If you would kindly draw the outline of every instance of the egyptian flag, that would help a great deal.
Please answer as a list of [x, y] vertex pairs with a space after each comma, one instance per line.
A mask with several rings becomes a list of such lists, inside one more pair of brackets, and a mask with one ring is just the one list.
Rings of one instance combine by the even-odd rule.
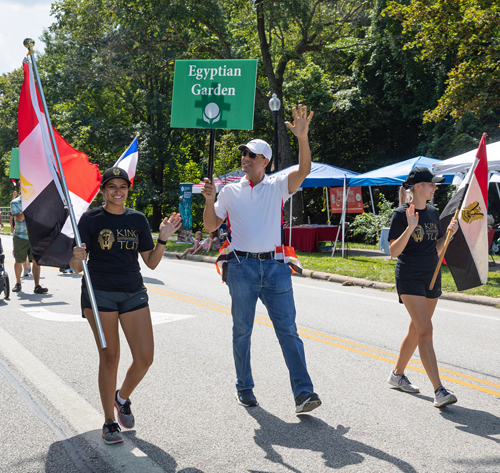
[[136, 171], [137, 164], [138, 160], [138, 149], [137, 136], [128, 148], [124, 152], [121, 156], [116, 162], [113, 167], [118, 167], [125, 170], [129, 177], [130, 182], [132, 183], [131, 187], [132, 187]]
[[458, 218], [459, 228], [449, 245], [445, 255], [445, 259], [459, 291], [469, 289], [486, 283], [488, 276], [488, 241], [487, 218], [488, 186], [488, 168], [486, 150], [486, 134], [483, 134], [476, 156], [477, 166], [472, 166], [456, 193], [449, 202], [440, 217], [442, 227], [446, 230], [456, 210], [460, 209]]
[[[65, 199], [42, 105], [35, 83], [31, 64], [24, 63], [24, 79], [21, 91], [18, 115], [20, 180], [21, 186], [22, 206], [27, 225], [29, 238], [34, 258], [39, 265], [66, 267], [71, 259], [74, 235], [68, 212], [64, 205]], [[53, 127], [54, 135], [77, 223], [98, 191], [101, 178], [97, 166], [89, 163], [87, 156], [71, 147]]]

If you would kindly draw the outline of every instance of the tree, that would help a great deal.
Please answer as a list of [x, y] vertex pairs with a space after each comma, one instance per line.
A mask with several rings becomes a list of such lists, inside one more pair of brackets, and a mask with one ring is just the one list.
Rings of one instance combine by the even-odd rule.
[[23, 79], [23, 74], [22, 69], [17, 69], [8, 74], [2, 74], [0, 77], [0, 168], [4, 171], [0, 173], [0, 206], [6, 206], [10, 205], [13, 188], [9, 178], [10, 162], [12, 148], [18, 147], [17, 118], [19, 95]]
[[401, 20], [407, 40], [405, 48], [419, 50], [418, 60], [438, 62], [451, 59], [452, 65], [446, 84], [446, 89], [433, 110], [427, 110], [424, 116], [425, 122], [442, 120], [449, 115], [457, 119], [470, 112], [482, 117], [489, 112], [498, 110], [500, 103], [500, 4], [494, 0], [412, 0], [408, 4], [391, 1], [386, 11], [390, 15]]

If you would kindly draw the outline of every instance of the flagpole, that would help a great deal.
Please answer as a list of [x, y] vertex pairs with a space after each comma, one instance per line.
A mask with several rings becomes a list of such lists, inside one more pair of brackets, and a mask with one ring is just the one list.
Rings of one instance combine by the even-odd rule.
[[[433, 288], [439, 272], [446, 251], [450, 241], [451, 241], [451, 231], [447, 230], [446, 237], [445, 241], [444, 246], [440, 255], [439, 260], [432, 278], [429, 288], [431, 291]], [[461, 205], [455, 212], [454, 217], [453, 215], [452, 221], [457, 219], [460, 211]]]
[[[30, 38], [26, 38], [23, 43], [28, 50], [27, 56], [31, 56], [31, 60], [42, 103], [45, 116], [47, 123], [49, 134], [59, 170], [61, 186], [66, 200], [65, 205], [68, 209], [70, 219], [75, 237], [77, 246], [81, 247], [82, 244], [75, 216], [63, 170], [54, 134], [41, 83], [36, 63], [34, 52], [34, 40]], [[102, 349], [107, 347], [105, 338], [92, 285], [86, 261], [82, 261], [84, 276], [88, 291], [96, 325]]]
[[[436, 280], [443, 260], [450, 241], [451, 241], [451, 232], [448, 230], [446, 234], [446, 238], [444, 246], [440, 255], [439, 260], [434, 273], [430, 284], [428, 289], [432, 290], [434, 286]], [[479, 158], [476, 157], [471, 169], [467, 175], [468, 181], [463, 185], [469, 185], [473, 175], [476, 167], [479, 162]], [[462, 200], [455, 213], [451, 221], [458, 219], [461, 208], [465, 197], [465, 192], [462, 198]]]

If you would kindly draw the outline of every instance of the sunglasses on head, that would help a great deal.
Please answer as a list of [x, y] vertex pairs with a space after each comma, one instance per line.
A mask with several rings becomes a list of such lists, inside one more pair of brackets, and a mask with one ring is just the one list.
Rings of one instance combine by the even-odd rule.
[[242, 150], [241, 152], [241, 156], [244, 157], [248, 155], [250, 158], [255, 159], [257, 155], [255, 153], [251, 152], [248, 150]]

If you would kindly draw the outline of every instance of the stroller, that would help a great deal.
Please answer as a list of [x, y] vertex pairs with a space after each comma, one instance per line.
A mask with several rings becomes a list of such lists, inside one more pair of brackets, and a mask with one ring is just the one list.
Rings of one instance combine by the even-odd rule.
[[9, 278], [7, 272], [5, 271], [5, 267], [4, 263], [5, 257], [3, 250], [2, 244], [0, 238], [0, 292], [4, 291], [3, 292], [6, 299], [9, 297], [10, 293], [10, 289]]

